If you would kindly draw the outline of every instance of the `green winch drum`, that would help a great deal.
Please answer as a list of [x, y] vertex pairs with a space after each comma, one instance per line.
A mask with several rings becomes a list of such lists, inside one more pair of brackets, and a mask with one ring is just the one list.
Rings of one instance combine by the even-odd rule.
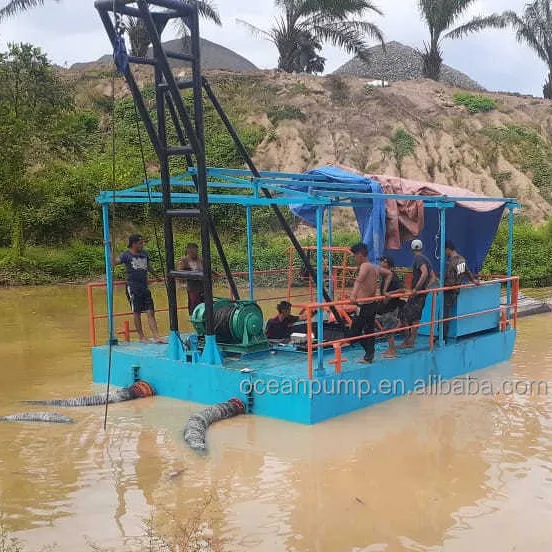
[[[233, 345], [232, 350], [237, 348], [241, 351], [268, 347], [268, 342], [263, 332], [264, 323], [262, 310], [256, 302], [247, 300], [233, 301], [226, 299], [220, 299], [213, 302], [214, 314], [214, 331], [218, 343], [223, 346]], [[194, 309], [191, 320], [198, 336], [204, 336], [206, 331], [205, 303], [201, 303]]]

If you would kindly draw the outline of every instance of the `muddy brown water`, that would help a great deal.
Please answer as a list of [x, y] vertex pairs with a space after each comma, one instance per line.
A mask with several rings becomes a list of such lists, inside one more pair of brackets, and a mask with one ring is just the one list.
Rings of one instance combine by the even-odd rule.
[[[62, 551], [103, 549], [135, 550], [151, 519], [158, 534], [176, 535], [189, 520], [196, 520], [208, 541], [213, 534], [221, 551], [426, 551], [549, 552], [552, 545], [552, 383], [548, 392], [522, 393], [492, 397], [484, 394], [415, 396], [396, 399], [310, 428], [258, 417], [240, 417], [213, 426], [209, 432], [210, 455], [206, 458], [198, 457], [183, 444], [182, 431], [186, 419], [201, 406], [159, 397], [111, 406], [105, 433], [102, 407], [63, 411], [76, 419], [75, 425], [0, 424], [0, 506], [2, 525], [30, 551], [49, 546]], [[0, 415], [32, 409], [17, 403], [21, 400], [70, 396], [103, 390], [91, 382], [86, 292], [82, 286], [0, 289], [2, 328], [0, 335]], [[522, 319], [513, 361], [477, 373], [477, 377], [499, 382], [552, 380], [552, 314]], [[162, 304], [163, 289], [155, 289], [155, 298]], [[119, 292], [116, 305], [124, 306], [124, 298]]]

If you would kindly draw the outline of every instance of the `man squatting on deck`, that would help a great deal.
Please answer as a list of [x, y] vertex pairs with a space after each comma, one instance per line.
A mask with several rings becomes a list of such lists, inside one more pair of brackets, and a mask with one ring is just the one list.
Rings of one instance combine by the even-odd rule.
[[[304, 309], [301, 310], [298, 316], [291, 314], [292, 304], [286, 301], [281, 301], [277, 306], [277, 310], [278, 314], [274, 317], [268, 320], [266, 325], [265, 332], [267, 338], [273, 340], [281, 340], [288, 339], [292, 334], [294, 324], [301, 320], [306, 320], [307, 316]], [[312, 316], [316, 313], [313, 311]]]
[[[351, 303], [360, 305], [360, 310], [353, 323], [350, 333], [350, 337], [373, 333], [378, 306], [377, 302], [362, 303], [362, 300], [378, 296], [378, 276], [384, 277], [383, 294], [387, 296], [388, 290], [392, 280], [393, 273], [388, 269], [374, 265], [369, 261], [367, 246], [362, 242], [351, 247], [351, 252], [359, 268], [350, 298]], [[375, 347], [375, 340], [372, 336], [360, 341], [365, 353], [362, 363], [373, 363]]]
[[149, 325], [153, 336], [153, 340], [157, 343], [166, 343], [166, 341], [160, 337], [155, 317], [154, 304], [151, 293], [148, 286], [148, 271], [155, 277], [150, 263], [149, 256], [144, 247], [145, 242], [142, 236], [138, 234], [129, 235], [128, 250], [122, 253], [114, 259], [113, 265], [125, 264], [127, 275], [127, 281], [126, 292], [133, 314], [136, 331], [141, 342], [147, 343], [142, 327], [141, 314], [146, 311]]

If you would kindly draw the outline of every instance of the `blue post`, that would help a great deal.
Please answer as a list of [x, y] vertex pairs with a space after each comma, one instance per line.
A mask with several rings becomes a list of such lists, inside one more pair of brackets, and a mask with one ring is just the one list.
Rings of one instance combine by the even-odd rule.
[[330, 298], [334, 301], [333, 284], [333, 267], [332, 242], [332, 211], [331, 206], [327, 209], [328, 221], [328, 239], [327, 237], [329, 251], [328, 252], [328, 267], [329, 281], [328, 285]]
[[[323, 286], [323, 229], [323, 221], [324, 211], [323, 207], [319, 206], [316, 212], [316, 233], [317, 255], [316, 259], [317, 267], [317, 303], [324, 303]], [[317, 339], [320, 345], [323, 341], [324, 337], [323, 324], [323, 309], [319, 307], [317, 314]], [[323, 348], [318, 346], [317, 355], [318, 369], [319, 373], [323, 373], [324, 368], [323, 363]]]
[[[439, 208], [440, 226], [440, 271], [439, 286], [440, 288], [444, 287], [446, 266], [445, 246], [446, 236], [446, 208]], [[439, 292], [437, 305], [438, 307], [437, 311], [441, 313], [440, 318], [443, 318], [444, 312], [444, 291]], [[444, 343], [444, 330], [443, 323], [439, 323], [439, 346], [442, 347]]]
[[109, 204], [105, 203], [102, 206], [102, 216], [104, 245], [104, 252], [106, 272], [107, 305], [108, 323], [108, 343], [117, 344], [118, 340], [116, 339], [114, 330], [113, 307], [113, 273], [111, 253], [111, 240], [109, 218]]
[[253, 261], [253, 246], [252, 223], [252, 207], [247, 205], [246, 210], [247, 241], [248, 267], [249, 289], [249, 294], [250, 300], [254, 300]]
[[[510, 277], [512, 276], [513, 250], [514, 219], [513, 212], [513, 206], [509, 205], [508, 226], [508, 240], [507, 263], [507, 276]], [[507, 304], [511, 304], [511, 281], [507, 281]], [[508, 312], [508, 319], [509, 317], [509, 310]]]

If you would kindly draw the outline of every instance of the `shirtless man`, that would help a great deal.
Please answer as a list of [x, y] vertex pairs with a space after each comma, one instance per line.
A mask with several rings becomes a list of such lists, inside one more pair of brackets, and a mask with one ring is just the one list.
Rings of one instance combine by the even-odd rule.
[[[375, 319], [378, 306], [376, 302], [371, 302], [362, 304], [362, 300], [377, 296], [378, 294], [378, 276], [384, 277], [384, 282], [382, 292], [386, 295], [392, 279], [392, 272], [385, 268], [374, 265], [368, 260], [368, 250], [366, 244], [360, 243], [351, 247], [350, 251], [354, 255], [355, 261], [359, 267], [358, 274], [354, 284], [350, 299], [352, 303], [359, 304], [360, 310], [352, 325], [350, 337], [373, 333], [375, 324]], [[365, 354], [362, 363], [373, 363], [375, 347], [375, 339], [370, 337], [359, 341], [364, 348]]]

